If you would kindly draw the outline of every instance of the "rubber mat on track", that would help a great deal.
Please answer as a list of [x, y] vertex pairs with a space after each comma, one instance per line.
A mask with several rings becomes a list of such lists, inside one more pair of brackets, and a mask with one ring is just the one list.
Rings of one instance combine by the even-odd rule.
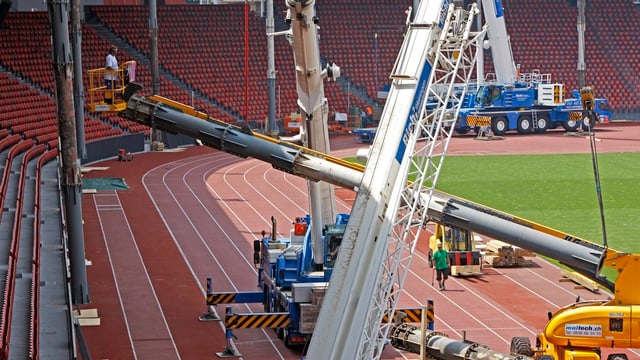
[[123, 178], [111, 178], [83, 178], [82, 183], [83, 189], [108, 190], [128, 190], [129, 188]]

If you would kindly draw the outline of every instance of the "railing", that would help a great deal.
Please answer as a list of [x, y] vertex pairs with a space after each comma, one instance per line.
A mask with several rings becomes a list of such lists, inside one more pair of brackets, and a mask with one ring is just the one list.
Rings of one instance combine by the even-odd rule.
[[[39, 310], [40, 306], [40, 232], [41, 229], [40, 224], [41, 212], [40, 195], [41, 191], [40, 182], [42, 167], [58, 155], [58, 151], [54, 148], [41, 155], [37, 161], [35, 174], [34, 211], [33, 234], [32, 272], [31, 295], [31, 311], [29, 341], [29, 360], [35, 360], [39, 359], [39, 334], [40, 314]], [[48, 146], [45, 143], [41, 146]]]
[[[35, 146], [34, 140], [26, 140], [15, 145], [8, 151], [7, 160], [7, 168], [11, 169], [13, 161], [20, 153], [24, 152], [20, 165], [20, 175], [17, 186], [17, 196], [15, 202], [15, 212], [13, 220], [13, 228], [11, 238], [5, 283], [5, 287], [3, 291], [2, 310], [0, 314], [0, 359], [9, 359], [9, 348], [12, 329], [12, 317], [14, 309], [14, 299], [16, 291], [16, 277], [21, 254], [19, 252], [22, 233], [22, 227], [26, 182], [28, 178], [28, 164], [30, 160], [44, 152], [47, 148], [46, 144]], [[39, 288], [39, 268], [34, 263], [31, 287], [31, 310], [33, 311], [34, 303], [37, 304], [39, 291], [33, 292], [34, 288]], [[37, 340], [37, 336], [33, 337], [30, 335], [38, 332], [38, 320], [32, 316], [28, 325], [29, 337]], [[33, 253], [39, 253], [39, 243], [34, 237], [32, 243]], [[6, 171], [3, 183], [5, 192], [8, 182], [8, 175]], [[39, 227], [39, 221], [35, 221], [33, 226]], [[39, 187], [40, 183], [36, 182], [35, 187]], [[30, 255], [22, 254], [23, 258]], [[33, 254], [30, 258], [33, 262]], [[30, 350], [33, 344], [30, 343]]]

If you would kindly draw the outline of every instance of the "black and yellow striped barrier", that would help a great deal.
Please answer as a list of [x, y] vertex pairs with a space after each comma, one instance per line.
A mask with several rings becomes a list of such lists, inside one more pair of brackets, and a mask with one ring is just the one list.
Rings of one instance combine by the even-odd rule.
[[236, 293], [213, 293], [211, 294], [207, 294], [207, 300], [206, 298], [207, 305], [213, 305], [231, 303], [236, 303]]
[[578, 112], [574, 111], [569, 113], [569, 120], [578, 121], [582, 120], [582, 112]]
[[251, 328], [282, 328], [290, 325], [290, 318], [288, 313], [257, 313], [253, 314], [227, 314], [225, 317], [225, 329]]
[[491, 118], [490, 116], [468, 115], [466, 118], [466, 122], [468, 126], [474, 127], [479, 126], [477, 127], [482, 127], [491, 126]]
[[234, 303], [262, 303], [264, 300], [264, 294], [261, 292], [220, 292], [218, 293], [208, 293], [206, 296], [206, 301], [207, 305], [227, 304]]
[[[394, 318], [400, 312], [401, 312], [407, 315], [404, 319], [404, 322], [413, 323], [419, 323], [421, 322], [422, 310], [419, 308], [407, 308], [405, 309], [396, 309]], [[383, 318], [383, 323], [389, 322], [388, 321], [388, 317], [385, 315]]]
[[435, 319], [434, 308], [434, 304], [433, 300], [429, 300], [427, 301], [426, 312], [426, 317], [425, 321], [427, 329], [432, 330], [434, 330]]

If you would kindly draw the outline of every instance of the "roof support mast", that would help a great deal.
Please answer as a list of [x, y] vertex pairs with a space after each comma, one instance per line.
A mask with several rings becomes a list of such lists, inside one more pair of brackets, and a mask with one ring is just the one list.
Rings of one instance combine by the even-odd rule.
[[[427, 220], [427, 209], [468, 83], [474, 70], [477, 52], [486, 30], [472, 33], [470, 29], [477, 11], [475, 4], [467, 11], [456, 9], [449, 0], [424, 0], [419, 5], [412, 22], [408, 24], [408, 29], [391, 77], [392, 85], [358, 193], [346, 228], [338, 257], [311, 342], [307, 357], [311, 359], [379, 359], [392, 323], [381, 323], [385, 315], [391, 315], [395, 309], [421, 229]], [[416, 180], [408, 184], [410, 178]]]

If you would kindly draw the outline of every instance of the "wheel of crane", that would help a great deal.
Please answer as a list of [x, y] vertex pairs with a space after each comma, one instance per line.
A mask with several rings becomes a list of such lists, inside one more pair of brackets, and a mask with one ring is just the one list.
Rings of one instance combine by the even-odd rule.
[[518, 133], [523, 134], [527, 134], [531, 133], [533, 126], [532, 120], [530, 115], [522, 115], [518, 118], [517, 129]]
[[569, 120], [567, 121], [562, 123], [563, 128], [568, 132], [575, 132], [578, 128], [578, 123], [574, 120]]
[[607, 360], [628, 360], [628, 358], [626, 354], [616, 353], [617, 354], [612, 354], [608, 355]]
[[[270, 312], [272, 309], [272, 303], [270, 300], [264, 302], [264, 311], [266, 312]], [[265, 286], [263, 289], [263, 299], [271, 299], [271, 298], [268, 287]]]
[[492, 117], [492, 124], [491, 126], [493, 134], [497, 136], [501, 136], [505, 134], [509, 127], [508, 126], [508, 122], [506, 118], [502, 116]]
[[531, 347], [531, 340], [527, 337], [514, 337], [511, 339], [510, 350], [511, 355], [519, 355], [532, 356], [534, 353]]
[[455, 132], [461, 135], [463, 135], [469, 132], [470, 129], [467, 127], [461, 128], [463, 127], [460, 127], [455, 129]]
[[539, 114], [535, 123], [536, 123], [535, 130], [536, 133], [541, 134], [546, 133], [547, 131], [550, 127], [550, 120], [548, 115], [546, 114]]
[[288, 332], [285, 328], [283, 331], [283, 339], [285, 347], [290, 348], [291, 348], [295, 345], [293, 344], [292, 344], [288, 335]]

